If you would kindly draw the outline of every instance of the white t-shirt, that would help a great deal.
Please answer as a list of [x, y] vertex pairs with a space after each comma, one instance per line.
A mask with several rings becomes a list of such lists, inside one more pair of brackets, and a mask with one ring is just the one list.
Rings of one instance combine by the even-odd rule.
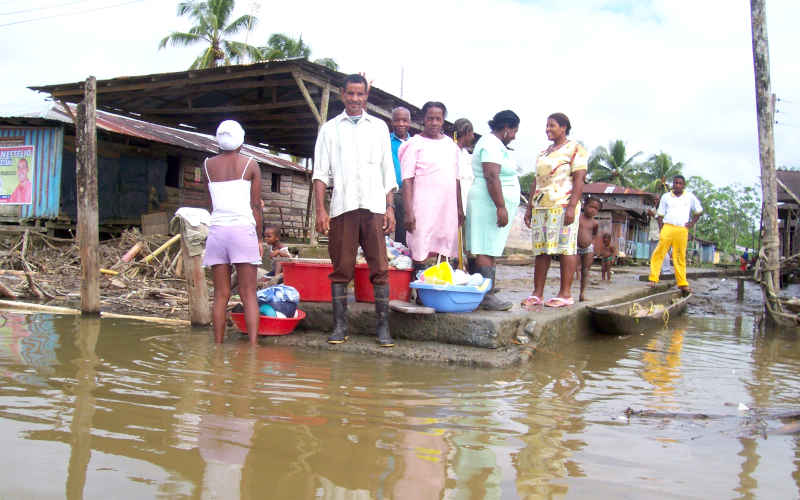
[[657, 215], [663, 217], [663, 223], [679, 226], [684, 226], [690, 219], [692, 213], [696, 214], [702, 213], [703, 209], [698, 199], [690, 192], [685, 190], [681, 196], [677, 196], [671, 191], [662, 195], [657, 211]]

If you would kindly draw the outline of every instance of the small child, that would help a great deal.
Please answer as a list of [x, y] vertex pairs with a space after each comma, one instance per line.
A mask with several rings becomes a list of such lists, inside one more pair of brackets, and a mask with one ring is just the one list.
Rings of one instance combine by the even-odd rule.
[[593, 242], [598, 233], [599, 224], [594, 218], [602, 207], [602, 201], [598, 198], [594, 197], [590, 197], [584, 205], [579, 220], [579, 226], [577, 246], [577, 254], [580, 260], [580, 292], [579, 301], [585, 301], [585, 290], [590, 270], [594, 257], [594, 253]]
[[611, 268], [618, 253], [616, 248], [612, 243], [612, 239], [610, 233], [604, 233], [602, 237], [603, 247], [598, 253], [598, 255], [601, 259], [601, 279], [604, 280], [611, 281]]
[[263, 236], [263, 240], [265, 244], [264, 253], [265, 256], [269, 255], [272, 262], [272, 270], [266, 275], [271, 276], [278, 276], [282, 274], [282, 261], [286, 258], [291, 258], [291, 254], [289, 248], [280, 241], [280, 227], [271, 224], [264, 227]]

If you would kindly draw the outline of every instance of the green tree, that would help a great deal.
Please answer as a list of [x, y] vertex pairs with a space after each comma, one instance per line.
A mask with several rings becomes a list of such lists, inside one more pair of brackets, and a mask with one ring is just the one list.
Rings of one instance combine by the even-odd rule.
[[[301, 35], [296, 39], [284, 34], [277, 33], [270, 36], [267, 42], [267, 45], [259, 48], [259, 60], [269, 60], [299, 58], [306, 59], [310, 58], [312, 50], [303, 40]], [[338, 70], [338, 65], [332, 58], [322, 58], [314, 61], [315, 63], [320, 64], [334, 70]]]
[[752, 249], [758, 246], [758, 230], [760, 223], [760, 212], [761, 208], [760, 191], [757, 186], [743, 186], [739, 184], [734, 184], [718, 188], [704, 178], [693, 176], [687, 180], [687, 189], [697, 196], [703, 207], [704, 213], [695, 227], [695, 235], [700, 238], [714, 242], [718, 249], [734, 255], [737, 253], [735, 246], [741, 246]]
[[245, 30], [251, 30], [258, 21], [254, 16], [245, 14], [229, 22], [236, 0], [209, 0], [205, 1], [189, 0], [178, 3], [177, 16], [188, 16], [195, 24], [186, 32], [174, 32], [162, 39], [159, 44], [159, 49], [163, 49], [169, 45], [175, 47], [184, 47], [202, 43], [207, 45], [201, 55], [195, 59], [189, 69], [198, 69], [209, 68], [241, 62], [248, 58], [252, 60], [257, 60], [261, 54], [257, 48], [245, 43], [228, 39]]
[[605, 182], [625, 187], [633, 187], [637, 185], [637, 178], [640, 172], [640, 167], [632, 161], [640, 155], [641, 151], [636, 153], [631, 156], [627, 156], [626, 146], [622, 140], [611, 141], [607, 150], [603, 145], [596, 148], [590, 156], [588, 164], [588, 175], [591, 182]]
[[642, 179], [641, 187], [646, 191], [660, 195], [670, 190], [670, 181], [677, 175], [681, 175], [683, 166], [682, 162], [673, 163], [672, 158], [667, 154], [662, 152], [656, 155], [652, 155], [643, 166]]

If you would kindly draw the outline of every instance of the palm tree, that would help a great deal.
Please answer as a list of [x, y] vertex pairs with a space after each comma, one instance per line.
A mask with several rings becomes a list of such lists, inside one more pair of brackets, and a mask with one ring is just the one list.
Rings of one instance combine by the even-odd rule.
[[669, 190], [669, 185], [666, 183], [671, 180], [677, 175], [681, 175], [683, 166], [682, 162], [673, 163], [671, 157], [667, 154], [662, 152], [657, 155], [651, 156], [645, 164], [645, 170], [643, 173], [643, 189], [647, 191], [661, 195]]
[[[266, 46], [259, 48], [260, 54], [259, 60], [267, 60], [296, 58], [309, 59], [311, 52], [311, 47], [304, 42], [301, 34], [297, 40], [287, 35], [277, 33], [270, 36]], [[314, 61], [315, 63], [320, 64], [334, 70], [338, 70], [338, 64], [331, 58], [322, 58]]]
[[192, 64], [189, 69], [198, 69], [209, 68], [241, 62], [246, 58], [258, 60], [260, 53], [257, 48], [245, 43], [226, 39], [245, 30], [251, 30], [258, 20], [254, 16], [245, 14], [228, 23], [236, 0], [209, 0], [205, 1], [189, 0], [180, 2], [177, 9], [178, 16], [188, 16], [196, 23], [186, 32], [174, 32], [162, 39], [159, 44], [159, 50], [169, 45], [179, 47], [189, 46], [198, 43], [207, 43], [208, 47], [203, 52]]
[[591, 155], [588, 164], [588, 172], [591, 182], [605, 182], [625, 187], [630, 187], [635, 184], [636, 177], [639, 173], [639, 166], [632, 161], [642, 152], [640, 151], [627, 158], [626, 148], [622, 140], [611, 141], [608, 149], [602, 146], [598, 147]]

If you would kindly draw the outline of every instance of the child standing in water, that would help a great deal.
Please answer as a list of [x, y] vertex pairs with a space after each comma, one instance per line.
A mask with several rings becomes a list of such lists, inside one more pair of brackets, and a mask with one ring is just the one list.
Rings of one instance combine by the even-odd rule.
[[585, 290], [591, 265], [594, 258], [594, 251], [593, 242], [598, 233], [598, 223], [594, 218], [602, 207], [602, 201], [595, 197], [590, 197], [584, 205], [579, 220], [579, 228], [577, 242], [577, 254], [580, 260], [580, 290], [579, 301], [585, 301]]
[[605, 233], [602, 238], [603, 246], [598, 252], [598, 255], [601, 259], [601, 279], [604, 280], [611, 281], [611, 270], [614, 260], [618, 253], [616, 248], [612, 243], [612, 239], [610, 233]]

